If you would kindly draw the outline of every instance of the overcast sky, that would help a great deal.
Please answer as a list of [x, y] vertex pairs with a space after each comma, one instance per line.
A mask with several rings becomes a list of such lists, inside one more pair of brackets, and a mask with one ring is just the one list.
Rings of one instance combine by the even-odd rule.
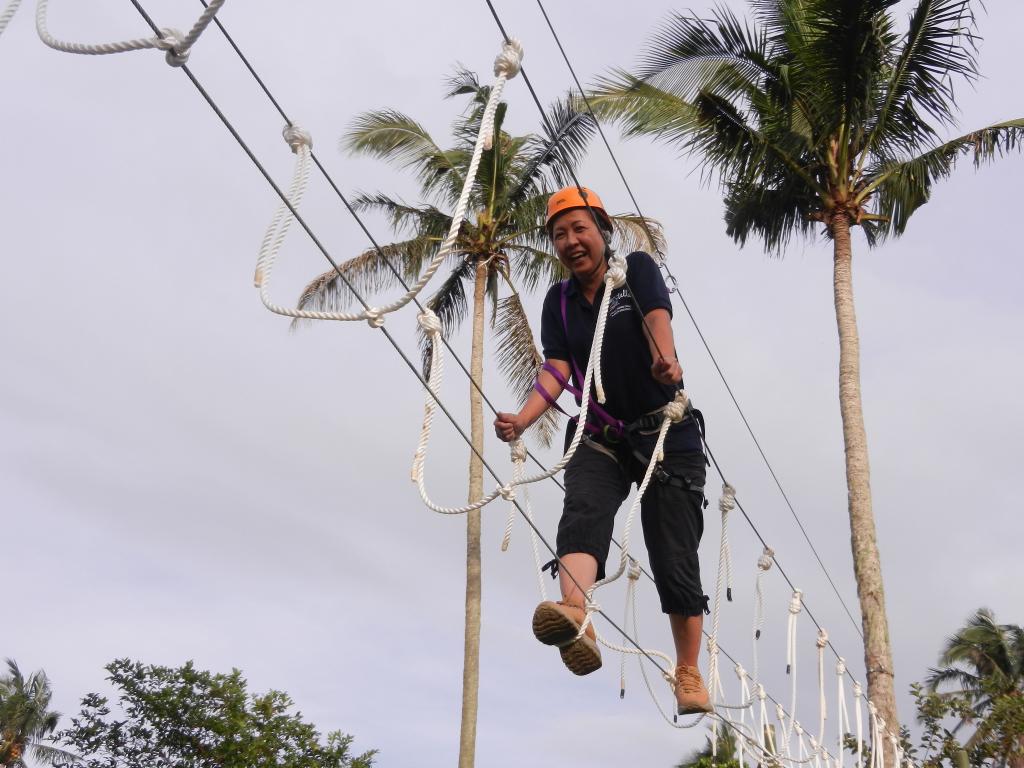
[[[254, 690], [284, 689], [321, 729], [353, 733], [357, 749], [380, 748], [380, 766], [449, 766], [456, 762], [461, 678], [464, 520], [430, 513], [407, 478], [421, 419], [422, 392], [388, 343], [365, 324], [324, 324], [289, 334], [286, 320], [264, 311], [251, 284], [257, 248], [278, 201], [188, 81], [154, 50], [96, 58], [56, 53], [38, 42], [28, 0], [0, 40], [0, 244], [5, 272], [0, 283], [0, 507], [9, 599], [0, 654], [50, 674], [58, 710], [73, 714], [83, 693], [107, 690], [102, 665], [117, 657], [245, 672]], [[1016, 240], [1021, 157], [976, 172], [967, 163], [912, 220], [907, 236], [873, 252], [855, 235], [855, 284], [874, 498], [903, 718], [913, 713], [905, 690], [933, 664], [943, 639], [983, 604], [1007, 622], [1024, 622], [1017, 494], [1024, 412], [1020, 399], [1023, 260]], [[693, 163], [645, 140], [622, 143], [609, 133], [645, 213], [665, 223], [672, 268], [709, 343], [846, 602], [856, 611], [847, 523], [830, 253], [824, 240], [795, 244], [781, 261], [726, 239], [717, 190], [702, 186]], [[391, 106], [419, 118], [443, 144], [461, 103], [441, 101], [444, 77], [458, 61], [489, 78], [500, 39], [484, 2], [357, 3], [229, 1], [220, 16], [346, 192], [379, 189], [415, 200], [415, 185], [387, 165], [341, 155], [336, 142], [357, 112]], [[498, 551], [507, 506], [486, 508], [478, 766], [673, 765], [702, 739], [703, 729], [678, 732], [661, 721], [632, 660], [623, 702], [613, 653], [599, 673], [577, 680], [531, 635], [528, 621], [538, 596], [526, 531], [518, 524], [509, 553]], [[680, 305], [674, 322], [691, 395], [708, 417], [710, 443], [745, 507], [859, 679], [864, 679], [859, 638], [804, 542]], [[292, 155], [280, 137], [281, 121], [215, 28], [194, 49], [190, 65], [282, 186], [291, 178]], [[553, 1], [548, 9], [583, 79], [629, 64], [672, 5], [647, 1], [608, 11]], [[1020, 2], [991, 0], [980, 20], [982, 81], [959, 91], [964, 130], [1024, 114], [1019, 68]], [[53, 1], [49, 29], [61, 39], [94, 43], [150, 34], [127, 0]], [[761, 545], [739, 516], [731, 522], [736, 598], [723, 612], [721, 644], [750, 669], [755, 564]], [[498, 2], [507, 27], [524, 42], [526, 70], [546, 101], [562, 93], [571, 81], [534, 4]], [[302, 210], [337, 260], [357, 255], [368, 242], [323, 181], [315, 175]], [[777, 697], [788, 700], [784, 644], [789, 589], [776, 569], [766, 577], [768, 616], [760, 653], [764, 682]], [[440, 419], [427, 463], [430, 492], [442, 505], [464, 503], [468, 450]], [[273, 298], [287, 304], [326, 264], [297, 227], [281, 253]], [[595, 145], [581, 175], [616, 212], [631, 207], [603, 149]], [[814, 630], [802, 616], [799, 717], [816, 723]], [[671, 640], [649, 583], [640, 598], [642, 643], [667, 650]], [[538, 115], [520, 78], [506, 88], [511, 131], [536, 131]], [[198, 2], [146, 0], [158, 25], [188, 28], [201, 9]], [[549, 482], [530, 491], [540, 524], [553, 539], [560, 491]], [[705, 590], [713, 591], [720, 525], [712, 505], [702, 550]], [[468, 383], [450, 365], [442, 396], [466, 424]], [[407, 308], [386, 324], [408, 351], [415, 351], [415, 314]], [[516, 406], [489, 363], [485, 389], [507, 410]], [[599, 595], [611, 615], [622, 615], [624, 584]], [[488, 457], [509, 478], [507, 450], [491, 439]], [[384, 221], [367, 220], [378, 238], [389, 237]], [[730, 701], [740, 698], [727, 665]], [[467, 335], [454, 343], [468, 357]]]

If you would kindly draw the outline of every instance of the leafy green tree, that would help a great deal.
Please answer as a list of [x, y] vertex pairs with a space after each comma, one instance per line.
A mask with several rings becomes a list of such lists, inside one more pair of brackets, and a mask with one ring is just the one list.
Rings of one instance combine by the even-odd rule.
[[[1019, 768], [1024, 765], [1024, 698], [1018, 693], [999, 693], [993, 690], [987, 681], [983, 681], [980, 688], [990, 694], [990, 702], [980, 718], [971, 697], [960, 692], [936, 693], [919, 684], [914, 684], [911, 689], [916, 701], [918, 720], [922, 727], [920, 764], [925, 768], [942, 768], [947, 765], [957, 768]], [[963, 744], [957, 734], [965, 723], [973, 723], [976, 729]], [[945, 726], [951, 719], [958, 724], [951, 729]]]
[[52, 693], [47, 675], [41, 669], [25, 678], [14, 660], [7, 659], [7, 674], [0, 678], [0, 768], [26, 768], [25, 755], [30, 755], [39, 765], [53, 765], [74, 756], [46, 742], [51, 740], [59, 721], [60, 714], [49, 709]]
[[83, 698], [81, 712], [61, 734], [62, 741], [83, 756], [68, 764], [78, 768], [301, 768], [370, 768], [373, 764], [373, 750], [356, 757], [349, 754], [352, 737], [332, 731], [323, 742], [314, 726], [304, 721], [299, 713], [291, 713], [293, 701], [285, 694], [274, 690], [262, 695], [248, 693], [246, 681], [237, 669], [226, 675], [197, 670], [190, 661], [180, 668], [147, 665], [124, 658], [107, 665], [108, 679], [118, 692], [119, 713], [114, 716], [107, 698], [93, 692]]
[[[472, 322], [470, 374], [482, 388], [485, 314], [489, 297], [498, 364], [513, 390], [524, 399], [529, 392], [542, 361], [516, 286], [531, 290], [566, 276], [561, 264], [550, 252], [544, 225], [547, 198], [555, 189], [568, 183], [568, 171], [580, 158], [594, 130], [593, 119], [562, 102], [549, 109], [550, 130], [516, 137], [503, 131], [506, 104], [498, 106], [491, 146], [482, 154], [465, 220], [450, 255], [447, 276], [425, 304], [437, 314], [447, 337], [469, 316]], [[447, 98], [467, 96], [469, 107], [452, 125], [453, 144], [446, 150], [414, 119], [391, 108], [358, 115], [342, 143], [351, 153], [377, 158], [415, 174], [423, 201], [413, 206], [383, 193], [357, 195], [353, 202], [355, 209], [383, 213], [400, 239], [377, 250], [372, 248], [340, 265], [340, 271], [360, 290], [392, 289], [399, 283], [385, 260], [389, 260], [410, 283], [438, 252], [452, 221], [451, 213], [461, 194], [490, 90], [471, 72], [459, 69], [448, 83]], [[467, 514], [467, 589], [460, 766], [473, 765], [479, 672], [480, 582], [480, 511]], [[353, 297], [333, 269], [313, 280], [300, 297], [299, 307], [332, 311], [346, 307]], [[613, 216], [619, 248], [654, 251], [662, 248], [659, 225], [634, 216]], [[470, 456], [469, 500], [483, 496], [483, 465], [484, 427], [481, 393], [470, 385], [471, 439], [475, 452]], [[550, 412], [538, 425], [540, 439], [546, 443], [553, 434], [556, 414]], [[424, 360], [429, 360], [429, 348], [425, 343]], [[471, 287], [472, 310], [466, 295]], [[502, 285], [508, 293], [501, 299]]]
[[897, 730], [892, 661], [871, 499], [867, 444], [861, 406], [858, 338], [852, 290], [851, 227], [860, 225], [870, 246], [903, 233], [912, 214], [929, 199], [933, 185], [951, 175], [962, 158], [971, 157], [976, 167], [1022, 146], [1024, 119], [1007, 120], [946, 140], [941, 137], [955, 122], [954, 82], [978, 77], [972, 0], [916, 0], [905, 33], [900, 34], [892, 12], [897, 0], [751, 0], [753, 20], [743, 20], [722, 5], [704, 14], [672, 15], [651, 41], [636, 73], [616, 71], [601, 81], [592, 100], [603, 115], [618, 121], [627, 136], [653, 136], [701, 159], [708, 178], [718, 178], [724, 191], [726, 232], [741, 244], [756, 235], [770, 252], [781, 253], [793, 235], [812, 235], [820, 225], [833, 244], [834, 298], [840, 345], [839, 378], [854, 563], [862, 614], [869, 694], [890, 728]]

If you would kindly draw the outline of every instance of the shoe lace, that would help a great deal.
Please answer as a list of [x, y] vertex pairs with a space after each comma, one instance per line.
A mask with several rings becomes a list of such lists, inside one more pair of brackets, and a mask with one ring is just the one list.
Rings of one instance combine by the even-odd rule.
[[680, 668], [676, 672], [677, 685], [680, 687], [683, 693], [692, 694], [696, 694], [700, 693], [703, 687], [700, 675], [689, 670]]

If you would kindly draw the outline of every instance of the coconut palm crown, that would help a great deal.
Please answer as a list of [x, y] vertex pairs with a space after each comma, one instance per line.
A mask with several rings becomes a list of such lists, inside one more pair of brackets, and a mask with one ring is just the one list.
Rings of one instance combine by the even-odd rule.
[[26, 678], [13, 660], [7, 659], [7, 675], [0, 677], [0, 767], [5, 768], [26, 768], [26, 756], [30, 755], [38, 765], [54, 765], [68, 762], [74, 759], [74, 755], [46, 743], [53, 736], [59, 721], [60, 714], [49, 709], [52, 693], [47, 676], [43, 671], [37, 671]]
[[891, 9], [899, 0], [752, 0], [753, 21], [742, 20], [726, 7], [716, 7], [707, 19], [678, 14], [670, 17], [652, 40], [635, 74], [620, 70], [601, 80], [593, 102], [605, 115], [619, 120], [626, 134], [655, 136], [699, 157], [709, 175], [719, 178], [725, 190], [725, 217], [728, 233], [742, 244], [751, 234], [759, 236], [769, 250], [780, 252], [793, 234], [812, 234], [819, 222], [832, 237], [837, 216], [862, 227], [869, 243], [904, 232], [911, 215], [928, 200], [934, 183], [950, 175], [960, 159], [970, 156], [976, 166], [1020, 147], [1024, 134], [1024, 118], [1011, 119], [944, 140], [939, 137], [955, 124], [954, 82], [977, 80], [975, 25], [971, 0], [918, 0], [905, 34], [899, 34]]
[[998, 623], [990, 609], [981, 608], [952, 636], [947, 639], [939, 658], [939, 667], [931, 669], [925, 683], [930, 691], [940, 691], [945, 695], [964, 696], [970, 701], [977, 717], [983, 718], [997, 695], [1024, 695], [1024, 630], [1021, 626]]
[[793, 235], [811, 236], [819, 226], [832, 241], [834, 268], [833, 290], [840, 345], [839, 380], [854, 568], [861, 608], [869, 695], [892, 733], [899, 732], [893, 681], [894, 674], [871, 499], [867, 442], [860, 397], [859, 344], [853, 300], [851, 227], [861, 226], [870, 245], [903, 233], [912, 214], [929, 199], [934, 183], [949, 176], [966, 156], [977, 166], [1020, 148], [1024, 140], [1024, 119], [1010, 119], [950, 139], [942, 137], [955, 127], [955, 83], [978, 79], [973, 0], [917, 0], [904, 33], [899, 32], [892, 11], [899, 0], [750, 0], [754, 18], [745, 21], [722, 5], [702, 15], [673, 14], [650, 41], [635, 72], [617, 70], [600, 80], [590, 100], [598, 114], [618, 122], [626, 136], [652, 136], [700, 159], [706, 180], [717, 179], [723, 190], [727, 233], [742, 245], [752, 235], [761, 239], [769, 252], [781, 253]]

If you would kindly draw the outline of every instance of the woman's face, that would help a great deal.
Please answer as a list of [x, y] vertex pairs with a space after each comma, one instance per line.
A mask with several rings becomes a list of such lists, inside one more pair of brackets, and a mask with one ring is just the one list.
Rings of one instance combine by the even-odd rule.
[[557, 255], [562, 264], [581, 280], [601, 272], [605, 267], [605, 240], [595, 221], [594, 216], [588, 209], [580, 208], [563, 213], [555, 219], [551, 232], [552, 241]]

